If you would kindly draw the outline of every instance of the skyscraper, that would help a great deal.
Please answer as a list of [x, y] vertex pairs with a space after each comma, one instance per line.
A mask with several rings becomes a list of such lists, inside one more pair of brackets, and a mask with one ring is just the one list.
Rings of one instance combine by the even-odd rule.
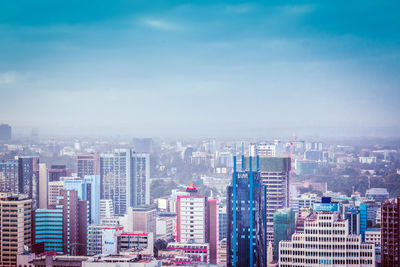
[[381, 252], [382, 266], [387, 267], [391, 266], [396, 267], [400, 267], [400, 195], [396, 199], [386, 200], [381, 207]]
[[100, 175], [100, 157], [98, 153], [93, 153], [91, 154], [78, 154], [77, 157], [77, 176], [83, 178], [87, 175]]
[[111, 199], [114, 206], [114, 212], [116, 216], [120, 216], [124, 215], [127, 211], [128, 196], [128, 182], [130, 178], [131, 170], [130, 150], [126, 149], [115, 149], [114, 153], [108, 154], [101, 154], [100, 159], [101, 192], [101, 199]]
[[61, 177], [70, 177], [72, 173], [72, 170], [65, 167], [67, 166], [63, 165], [51, 165], [51, 167], [52, 168], [48, 169], [48, 181], [50, 182], [59, 181]]
[[21, 157], [18, 157], [18, 192], [21, 194], [27, 194], [32, 200], [32, 206], [34, 209], [37, 208], [39, 201], [39, 157], [33, 156], [25, 156]]
[[117, 149], [111, 154], [101, 154], [100, 159], [101, 191], [101, 199], [111, 199], [114, 206], [114, 212], [116, 216], [124, 215], [127, 211], [127, 207], [135, 207], [150, 204], [150, 159], [149, 154], [143, 153], [135, 153], [134, 151], [127, 149]]
[[36, 209], [34, 212], [34, 244], [44, 242], [44, 251], [54, 251], [61, 254], [63, 251], [63, 210], [60, 208], [56, 209]]
[[0, 266], [17, 266], [16, 258], [18, 254], [24, 253], [25, 248], [30, 249], [31, 245], [31, 204], [32, 200], [25, 195], [17, 195], [10, 193], [0, 192]]
[[[227, 254], [227, 260], [228, 266], [266, 266], [266, 210], [265, 199], [266, 195], [265, 186], [262, 185], [262, 179], [259, 171], [252, 171], [258, 169], [258, 156], [256, 165], [253, 169], [252, 157], [249, 158], [249, 170], [236, 172], [236, 157], [234, 157], [234, 169], [232, 182], [227, 191], [228, 234], [227, 243], [228, 247]], [[244, 169], [244, 159], [242, 156], [242, 169]]]
[[48, 175], [46, 165], [47, 164], [41, 163], [39, 165], [39, 190], [40, 194], [39, 195], [39, 199], [38, 208], [45, 209], [48, 207]]
[[291, 239], [291, 235], [294, 233], [295, 229], [295, 223], [296, 215], [293, 209], [289, 208], [285, 208], [287, 209], [281, 209], [277, 210], [274, 214], [273, 220], [274, 224], [274, 237], [273, 256], [275, 260], [278, 260], [279, 256], [279, 242], [283, 240], [289, 240]]

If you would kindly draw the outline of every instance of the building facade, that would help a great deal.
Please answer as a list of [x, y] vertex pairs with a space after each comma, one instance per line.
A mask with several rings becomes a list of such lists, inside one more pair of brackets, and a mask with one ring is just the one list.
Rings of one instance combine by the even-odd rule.
[[341, 219], [339, 212], [324, 211], [320, 211], [312, 214], [306, 218], [304, 233], [296, 233], [292, 235], [291, 241], [281, 241], [279, 244], [279, 266], [283, 267], [296, 266], [371, 266], [375, 266], [375, 248], [374, 244], [362, 243], [360, 235], [353, 235], [349, 233], [348, 221]]
[[392, 267], [400, 266], [400, 197], [395, 198], [397, 199], [386, 200], [381, 207], [381, 250], [382, 266], [385, 267], [394, 266]]
[[0, 266], [16, 266], [17, 262], [17, 255], [24, 253], [25, 249], [29, 250], [32, 244], [31, 242], [32, 230], [31, 224], [32, 200], [25, 195], [16, 195], [16, 194], [0, 192]]
[[83, 179], [86, 175], [100, 175], [100, 156], [97, 152], [92, 154], [78, 154], [77, 157], [77, 176]]
[[62, 255], [63, 249], [63, 213], [62, 209], [38, 209], [34, 211], [34, 243], [39, 243], [43, 242], [45, 251], [54, 251]]

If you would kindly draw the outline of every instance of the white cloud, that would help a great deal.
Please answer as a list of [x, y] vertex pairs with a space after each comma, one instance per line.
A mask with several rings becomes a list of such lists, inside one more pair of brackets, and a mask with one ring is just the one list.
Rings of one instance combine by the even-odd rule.
[[0, 84], [11, 84], [16, 83], [19, 79], [20, 81], [20, 76], [17, 72], [11, 71], [6, 72], [0, 73]]
[[177, 31], [182, 29], [182, 27], [181, 26], [165, 20], [152, 18], [144, 18], [140, 20], [140, 22], [141, 24], [154, 29], [165, 31]]

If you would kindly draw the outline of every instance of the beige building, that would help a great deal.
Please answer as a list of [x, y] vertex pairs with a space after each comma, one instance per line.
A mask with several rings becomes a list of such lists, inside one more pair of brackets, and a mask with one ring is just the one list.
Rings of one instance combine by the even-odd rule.
[[64, 187], [64, 182], [62, 181], [51, 181], [49, 182], [48, 183], [48, 206], [56, 205], [57, 203], [57, 197], [60, 196], [60, 192]]
[[0, 192], [0, 266], [17, 266], [17, 254], [24, 254], [24, 247], [29, 250], [31, 246], [31, 210], [32, 200], [28, 199], [26, 195], [16, 195], [10, 193]]

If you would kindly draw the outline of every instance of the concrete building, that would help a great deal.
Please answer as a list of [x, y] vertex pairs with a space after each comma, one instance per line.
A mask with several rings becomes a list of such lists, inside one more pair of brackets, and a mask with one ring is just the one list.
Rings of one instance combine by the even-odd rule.
[[400, 195], [396, 199], [386, 200], [381, 207], [381, 245], [382, 265], [383, 267], [394, 266], [400, 266]]
[[159, 216], [157, 214], [156, 221], [156, 226], [157, 238], [155, 239], [162, 239], [167, 241], [169, 240], [173, 240], [174, 236], [174, 226], [176, 222], [176, 217], [174, 216], [175, 217], [167, 216], [169, 217]]
[[31, 211], [32, 200], [25, 195], [16, 195], [16, 194], [0, 192], [0, 266], [16, 266], [17, 262], [17, 255], [24, 253], [25, 249], [29, 250], [31, 246], [31, 237], [32, 233], [31, 224], [32, 209]]
[[121, 219], [121, 223], [123, 226], [125, 231], [130, 232], [135, 232], [137, 231], [142, 232], [153, 233], [154, 236], [157, 236], [156, 225], [156, 210], [151, 207], [138, 207], [134, 208], [130, 207], [126, 215]]
[[60, 195], [61, 190], [64, 188], [64, 182], [62, 181], [49, 181], [48, 184], [48, 207], [53, 207], [57, 204], [58, 200], [57, 199]]
[[100, 175], [100, 155], [97, 153], [93, 153], [91, 154], [78, 154], [77, 157], [77, 176], [83, 179], [86, 175]]
[[375, 266], [375, 248], [374, 244], [369, 244], [361, 242], [361, 235], [351, 235], [349, 232], [348, 221], [341, 219], [339, 212], [324, 211], [320, 211], [312, 214], [306, 218], [304, 233], [296, 233], [292, 235], [291, 241], [281, 241], [279, 244], [279, 266], [285, 267], [294, 266], [371, 266]]
[[220, 240], [218, 244], [218, 249], [217, 264], [219, 265], [226, 266], [227, 260], [227, 247], [228, 249], [227, 243], [227, 239], [222, 239], [224, 240]]
[[140, 250], [148, 252], [146, 256], [153, 256], [154, 254], [154, 240], [153, 233], [139, 232], [120, 232], [122, 233], [118, 233], [117, 237], [118, 243], [118, 253], [130, 250]]
[[312, 193], [304, 193], [306, 194], [301, 194], [301, 195], [293, 199], [293, 209], [297, 214], [302, 208], [306, 208], [313, 207], [313, 205], [317, 200], [317, 195]]
[[[117, 236], [118, 232], [122, 232], [123, 228], [124, 227], [105, 225], [104, 224], [98, 225], [92, 224], [88, 226], [88, 255], [93, 256], [93, 255], [104, 254], [104, 255], [113, 254], [117, 253], [117, 241], [118, 243]], [[103, 242], [103, 235], [105, 237], [107, 242]], [[110, 254], [110, 247], [112, 252]]]
[[209, 263], [209, 243], [192, 243], [194, 244], [186, 243], [173, 242], [168, 244], [166, 250], [159, 250], [158, 258], [162, 260], [163, 264], [169, 264], [174, 266], [178, 265], [189, 265], [194, 266], [192, 265], [200, 264]]
[[277, 210], [274, 214], [273, 220], [274, 226], [274, 239], [273, 254], [274, 260], [278, 260], [279, 256], [279, 242], [283, 240], [290, 240], [292, 235], [295, 231], [295, 225], [296, 215], [293, 209], [287, 208], [285, 209], [281, 209]]
[[97, 257], [92, 257], [82, 263], [82, 267], [162, 267], [161, 262], [149, 257], [150, 258], [143, 258], [139, 251], [138, 253], [128, 253], [113, 255]]

